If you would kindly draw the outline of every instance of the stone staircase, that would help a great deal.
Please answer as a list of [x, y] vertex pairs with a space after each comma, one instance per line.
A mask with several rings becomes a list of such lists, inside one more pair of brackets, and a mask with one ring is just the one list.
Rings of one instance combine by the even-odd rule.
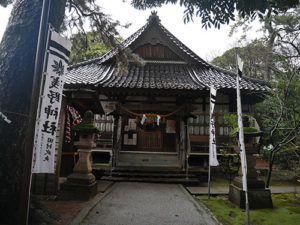
[[115, 168], [106, 170], [101, 173], [96, 171], [95, 170], [97, 179], [120, 182], [141, 182], [164, 183], [178, 183], [182, 184], [195, 185], [199, 183], [199, 178], [194, 174], [187, 174], [181, 167], [178, 157], [178, 153], [166, 153], [162, 152], [158, 153], [146, 152], [137, 152], [121, 151], [118, 156], [117, 164]]
[[152, 152], [147, 152], [121, 151], [118, 156], [117, 165], [117, 167], [160, 167], [175, 168], [179, 169], [181, 168], [177, 153], [168, 153], [160, 152], [162, 153]]
[[139, 182], [162, 183], [176, 183], [188, 185], [197, 185], [200, 181], [198, 177], [194, 174], [189, 174], [187, 175], [184, 171], [180, 170], [171, 169], [162, 171], [162, 170], [158, 171], [156, 166], [155, 168], [150, 168], [141, 170], [137, 170], [133, 168], [117, 168], [111, 171], [105, 171], [103, 176], [100, 179], [102, 180], [120, 182]]

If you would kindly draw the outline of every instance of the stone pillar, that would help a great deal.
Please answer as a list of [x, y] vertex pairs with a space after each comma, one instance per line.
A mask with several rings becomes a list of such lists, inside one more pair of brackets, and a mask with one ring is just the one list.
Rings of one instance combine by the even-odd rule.
[[[265, 188], [265, 184], [264, 181], [258, 179], [258, 175], [255, 168], [256, 164], [256, 160], [254, 154], [258, 153], [258, 147], [251, 140], [250, 143], [246, 144], [245, 149], [246, 147], [247, 169], [247, 179], [248, 195], [249, 205], [250, 209], [273, 208], [270, 190]], [[238, 173], [239, 176], [235, 177], [233, 181], [229, 188], [229, 200], [237, 205], [241, 208], [245, 208], [245, 193], [242, 189], [242, 170], [241, 167]], [[245, 134], [245, 141], [247, 138], [247, 134]], [[239, 148], [236, 150], [239, 151]]]
[[74, 168], [72, 174], [67, 177], [67, 181], [61, 185], [61, 196], [63, 199], [74, 200], [88, 200], [97, 194], [97, 183], [95, 177], [92, 173], [91, 160], [91, 149], [96, 146], [94, 142], [94, 135], [100, 131], [93, 123], [93, 119], [94, 115], [91, 111], [87, 111], [84, 116], [83, 122], [75, 126], [74, 130], [79, 133], [79, 141], [75, 142], [74, 146], [78, 148], [77, 153], [78, 151], [79, 159]]

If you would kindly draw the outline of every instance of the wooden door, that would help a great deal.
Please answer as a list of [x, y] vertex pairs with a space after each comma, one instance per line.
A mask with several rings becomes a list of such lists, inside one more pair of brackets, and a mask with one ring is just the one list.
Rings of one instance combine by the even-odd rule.
[[161, 151], [163, 146], [163, 139], [162, 130], [160, 129], [153, 131], [145, 131], [141, 129], [139, 129], [138, 134], [138, 148], [141, 150], [157, 151]]

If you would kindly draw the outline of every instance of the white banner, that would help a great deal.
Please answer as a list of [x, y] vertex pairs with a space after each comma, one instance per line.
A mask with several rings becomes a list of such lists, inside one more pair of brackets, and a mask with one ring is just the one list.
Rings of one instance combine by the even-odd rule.
[[240, 148], [240, 152], [241, 164], [242, 174], [243, 190], [246, 191], [247, 189], [247, 167], [246, 154], [244, 140], [244, 136], [243, 125], [242, 114], [241, 99], [239, 83], [240, 75], [242, 73], [243, 65], [243, 61], [237, 55], [237, 65], [238, 69], [237, 78], [236, 83], [237, 81], [237, 102], [238, 120], [239, 140]]
[[237, 63], [238, 73], [241, 78], [242, 74], [243, 68], [244, 63], [240, 57], [239, 56], [238, 54], [237, 56]]
[[41, 103], [38, 111], [39, 119], [37, 119], [36, 129], [35, 150], [36, 155], [35, 160], [35, 164], [33, 169], [33, 173], [54, 173], [54, 161], [55, 153], [56, 133], [59, 117], [61, 106], [63, 85], [64, 83], [64, 75], [66, 71], [72, 42], [62, 37], [57, 33], [51, 30], [48, 47], [47, 56], [46, 69], [44, 81], [42, 79], [42, 85], [44, 83], [41, 99]]
[[219, 164], [217, 158], [216, 139], [215, 132], [216, 134], [215, 127], [215, 123], [213, 114], [214, 112], [214, 106], [215, 106], [217, 90], [212, 86], [211, 85], [210, 92], [210, 127], [209, 146], [209, 165], [212, 166], [218, 166]]

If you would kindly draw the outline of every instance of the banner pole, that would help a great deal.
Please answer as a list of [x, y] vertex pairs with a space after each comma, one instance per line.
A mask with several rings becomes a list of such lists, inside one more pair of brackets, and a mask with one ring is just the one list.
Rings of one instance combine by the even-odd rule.
[[43, 66], [43, 58], [46, 46], [47, 25], [49, 17], [51, 0], [44, 0], [42, 6], [41, 17], [39, 29], [38, 39], [36, 52], [34, 73], [33, 78], [33, 82], [30, 105], [29, 119], [28, 126], [28, 130], [25, 143], [24, 166], [23, 174], [21, 184], [20, 197], [19, 220], [19, 224], [24, 225], [28, 225], [28, 220], [30, 197], [31, 186], [32, 170], [32, 160], [33, 156], [34, 140], [36, 120], [37, 109], [39, 101], [39, 94], [40, 90]]
[[[208, 200], [210, 200], [210, 187], [211, 171], [211, 167], [210, 163], [211, 159], [211, 155], [210, 151], [213, 149], [210, 149], [211, 148], [210, 143], [210, 138], [209, 136], [209, 153], [208, 166], [209, 164], [208, 173]], [[210, 115], [209, 119], [210, 123], [209, 130], [210, 135], [211, 135], [211, 89], [210, 91]]]
[[247, 167], [246, 154], [244, 140], [244, 133], [243, 129], [242, 112], [241, 101], [240, 86], [239, 81], [240, 75], [239, 77], [240, 72], [242, 75], [242, 70], [239, 69], [238, 55], [236, 55], [237, 60], [236, 64], [237, 70], [237, 101], [238, 121], [239, 133], [240, 151], [242, 171], [242, 179], [243, 189], [245, 192], [245, 203], [246, 213], [247, 225], [250, 225], [250, 219], [249, 204], [248, 197], [247, 178]]
[[[208, 198], [210, 201], [210, 181], [211, 171], [211, 167], [209, 164], [208, 173]], [[210, 159], [210, 156], [209, 157]]]

